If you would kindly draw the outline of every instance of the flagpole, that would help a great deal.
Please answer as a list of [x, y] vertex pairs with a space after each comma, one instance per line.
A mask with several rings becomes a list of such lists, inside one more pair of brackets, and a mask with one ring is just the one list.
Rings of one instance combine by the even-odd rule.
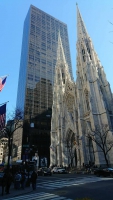
[[5, 102], [1, 104], [0, 105], [0, 106], [8, 103], [10, 101], [6, 101], [8, 102]]

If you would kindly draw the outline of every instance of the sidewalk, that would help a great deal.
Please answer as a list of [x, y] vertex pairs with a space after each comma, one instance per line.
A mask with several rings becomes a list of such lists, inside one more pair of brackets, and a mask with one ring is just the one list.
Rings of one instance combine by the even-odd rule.
[[[33, 190], [31, 186], [29, 187], [25, 187], [25, 189], [24, 190], [20, 188], [21, 189], [14, 189], [14, 185], [12, 183], [10, 190], [10, 194], [6, 194], [4, 193], [3, 197], [1, 194], [1, 189], [3, 188], [0, 187], [1, 188], [0, 191], [0, 200], [4, 199], [8, 199], [14, 197], [26, 194], [33, 192]], [[35, 191], [36, 193], [36, 190]]]

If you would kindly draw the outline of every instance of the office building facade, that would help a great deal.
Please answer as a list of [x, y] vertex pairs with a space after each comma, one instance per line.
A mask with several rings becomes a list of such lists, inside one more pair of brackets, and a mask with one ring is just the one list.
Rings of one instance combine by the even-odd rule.
[[[57, 57], [58, 36], [60, 32], [60, 34], [66, 59], [66, 61], [68, 64], [72, 80], [73, 79], [72, 75], [72, 71], [70, 55], [68, 35], [67, 25], [46, 13], [35, 7], [31, 5], [25, 20], [24, 25], [23, 36], [21, 56], [20, 68], [19, 77], [17, 97], [17, 101], [16, 108], [24, 111], [24, 119], [32, 120], [38, 116], [38, 119], [46, 112], [46, 116], [44, 122], [39, 121], [43, 130], [40, 130], [40, 135], [44, 130], [43, 125], [45, 125], [46, 118], [52, 107], [53, 86], [54, 80], [55, 68]], [[36, 133], [40, 129], [38, 128], [34, 135], [35, 139], [37, 138]], [[34, 129], [36, 128], [35, 123], [39, 123], [35, 119]], [[24, 147], [28, 141], [25, 141]], [[24, 139], [24, 131], [23, 133], [23, 141]], [[36, 149], [39, 149], [38, 145]], [[41, 140], [40, 143], [41, 145]], [[49, 131], [50, 134], [50, 130]]]
[[33, 117], [37, 116], [37, 114], [41, 113], [47, 109], [52, 107], [52, 88], [54, 80], [54, 71], [56, 63], [57, 56], [58, 34], [60, 32], [67, 62], [69, 66], [69, 71], [72, 76], [72, 72], [70, 54], [68, 36], [67, 25], [63, 23], [42, 11], [35, 7], [31, 5], [29, 11], [25, 20], [24, 26], [22, 46], [21, 58], [19, 78], [18, 88], [17, 101], [17, 108], [19, 108], [25, 112], [25, 118], [29, 118], [30, 114]]

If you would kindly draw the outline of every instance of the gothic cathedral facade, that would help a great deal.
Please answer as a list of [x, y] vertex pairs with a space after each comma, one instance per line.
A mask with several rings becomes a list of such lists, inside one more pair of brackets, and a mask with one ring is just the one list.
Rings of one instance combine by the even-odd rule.
[[113, 130], [112, 132], [113, 124], [113, 95], [111, 91], [109, 82], [107, 81], [105, 73], [97, 54], [94, 49], [91, 39], [87, 32], [78, 7], [77, 8], [77, 46], [76, 44], [77, 52], [77, 61], [76, 82], [73, 81], [70, 75], [68, 65], [65, 58], [65, 55], [60, 35], [59, 33], [58, 43], [57, 62], [55, 72], [55, 76], [53, 94], [52, 118], [51, 123], [51, 135], [50, 158], [50, 165], [59, 165], [68, 166], [68, 165], [80, 167], [84, 164], [92, 163], [96, 165], [105, 165], [107, 161], [111, 166], [113, 163]]

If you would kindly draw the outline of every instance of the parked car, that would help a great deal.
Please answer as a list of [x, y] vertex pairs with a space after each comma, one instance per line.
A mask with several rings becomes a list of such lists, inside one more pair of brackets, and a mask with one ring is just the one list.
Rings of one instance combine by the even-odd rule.
[[39, 168], [37, 173], [38, 173], [39, 176], [51, 176], [52, 174], [51, 170], [52, 169], [48, 168], [44, 167], [46, 168]]
[[52, 170], [53, 175], [54, 173], [63, 174], [67, 173], [67, 170], [66, 172], [65, 168], [58, 167], [54, 167]]
[[94, 174], [98, 176], [108, 176], [113, 177], [113, 168], [98, 168], [94, 170]]

